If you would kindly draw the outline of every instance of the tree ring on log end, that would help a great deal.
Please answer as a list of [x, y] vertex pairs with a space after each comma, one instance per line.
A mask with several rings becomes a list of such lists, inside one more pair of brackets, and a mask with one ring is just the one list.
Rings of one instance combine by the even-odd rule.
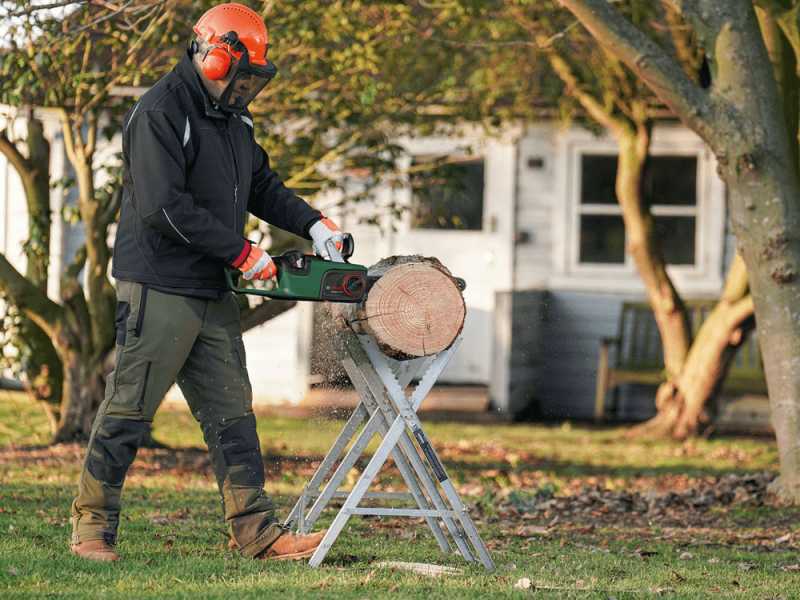
[[427, 258], [426, 262], [409, 262], [391, 267], [374, 283], [363, 306], [361, 326], [372, 334], [385, 353], [396, 358], [409, 358], [433, 355], [451, 346], [463, 328], [466, 311], [464, 300], [456, 281], [440, 263]]

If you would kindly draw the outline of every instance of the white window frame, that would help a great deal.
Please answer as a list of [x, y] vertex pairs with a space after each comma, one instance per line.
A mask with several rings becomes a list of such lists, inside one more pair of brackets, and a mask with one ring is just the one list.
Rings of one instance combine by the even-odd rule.
[[[583, 204], [581, 200], [584, 182], [582, 180], [582, 159], [585, 155], [618, 157], [618, 153], [601, 152], [577, 148], [575, 157], [576, 171], [576, 198], [574, 202], [573, 223], [575, 234], [573, 238], [571, 260], [575, 273], [585, 268], [617, 270], [623, 269], [626, 271], [635, 270], [635, 265], [631, 256], [625, 251], [622, 263], [594, 263], [580, 260], [581, 232], [581, 216], [592, 215], [624, 216], [620, 204]], [[693, 264], [679, 265], [671, 265], [672, 270], [695, 274], [698, 272], [701, 255], [699, 251], [702, 236], [700, 235], [702, 212], [699, 208], [700, 184], [700, 167], [701, 156], [694, 151], [664, 153], [650, 152], [651, 157], [665, 156], [674, 157], [692, 157], [696, 159], [695, 190], [695, 205], [651, 205], [651, 214], [655, 217], [668, 216], [691, 217], [695, 219], [695, 255]]]
[[[596, 137], [584, 130], [571, 129], [560, 133], [556, 150], [559, 166], [557, 174], [557, 195], [564, 199], [561, 207], [553, 211], [554, 255], [552, 286], [562, 289], [642, 293], [644, 287], [633, 262], [626, 252], [625, 264], [580, 263], [580, 218], [582, 214], [621, 214], [618, 205], [586, 205], [580, 205], [581, 181], [581, 156], [585, 154], [618, 155], [618, 145], [610, 135]], [[696, 202], [695, 207], [677, 206], [661, 206], [654, 210], [654, 216], [695, 216], [695, 265], [668, 265], [667, 270], [680, 292], [691, 297], [716, 295], [722, 287], [722, 269], [725, 222], [725, 196], [724, 185], [716, 174], [716, 162], [713, 155], [697, 135], [682, 126], [662, 125], [653, 130], [650, 152], [652, 156], [693, 156], [697, 159]]]

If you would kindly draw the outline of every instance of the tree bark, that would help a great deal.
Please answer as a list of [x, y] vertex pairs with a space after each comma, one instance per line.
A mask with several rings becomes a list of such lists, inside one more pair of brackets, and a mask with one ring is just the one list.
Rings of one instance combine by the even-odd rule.
[[645, 288], [661, 338], [665, 369], [669, 380], [674, 379], [681, 372], [689, 350], [691, 335], [684, 305], [667, 273], [665, 261], [655, 234], [653, 218], [642, 199], [642, 177], [649, 150], [650, 135], [648, 126], [641, 122], [634, 131], [624, 127], [617, 135], [620, 150], [616, 185], [617, 197], [623, 212], [627, 242], [627, 251], [632, 257]]
[[[28, 237], [25, 248], [26, 256], [26, 278], [45, 294], [47, 290], [51, 224], [49, 179], [50, 148], [45, 136], [42, 122], [31, 112], [28, 118], [26, 143], [28, 157], [23, 156], [15, 144], [4, 134], [0, 135], [0, 150], [15, 168], [21, 180], [25, 194], [28, 214]], [[57, 420], [63, 380], [61, 365], [57, 354], [48, 336], [28, 317], [23, 313], [13, 343], [20, 357], [19, 366], [24, 387], [29, 396], [44, 409], [53, 432]]]
[[105, 383], [103, 364], [94, 362], [76, 352], [68, 352], [63, 359], [65, 380], [63, 397], [58, 425], [53, 435], [53, 443], [60, 443], [84, 440], [89, 437], [94, 417], [104, 397]]
[[[98, 126], [96, 115], [81, 116], [74, 121], [65, 111], [61, 118], [66, 151], [75, 171], [78, 190], [78, 204], [86, 236], [86, 305], [89, 309], [91, 340], [94, 350], [93, 355], [96, 359], [110, 351], [113, 344], [113, 329], [116, 294], [108, 275], [108, 266], [111, 256], [107, 241], [108, 224], [103, 218], [105, 213], [96, 196], [93, 166], [93, 160]], [[83, 135], [84, 126], [86, 131], [86, 140]]]
[[[26, 277], [43, 292], [47, 294], [51, 227], [50, 192], [50, 145], [46, 139], [41, 121], [31, 114], [29, 118], [27, 143], [31, 182], [25, 186], [28, 212], [28, 228]], [[58, 417], [63, 385], [63, 369], [56, 351], [49, 337], [30, 319], [24, 318], [20, 328], [21, 344], [29, 354], [30, 360], [23, 365], [26, 391], [45, 410], [53, 435]]]
[[800, 326], [800, 207], [800, 181], [796, 159], [796, 141], [787, 130], [783, 104], [751, 0], [675, 2], [685, 19], [693, 26], [714, 67], [711, 90], [698, 89], [681, 71], [679, 65], [605, 0], [560, 0], [605, 47], [628, 64], [672, 110], [707, 142], [717, 157], [720, 174], [729, 189], [731, 221], [749, 276], [780, 459], [781, 473], [771, 490], [786, 500], [800, 503]]
[[680, 440], [695, 434], [706, 418], [704, 410], [707, 403], [723, 382], [729, 366], [737, 350], [752, 327], [753, 301], [749, 294], [746, 268], [742, 259], [737, 254], [730, 268], [722, 295], [699, 329], [690, 349], [683, 368], [678, 377], [662, 384], [657, 393], [657, 403], [658, 413], [654, 418], [631, 430], [628, 435], [632, 437], [672, 436]]
[[332, 308], [340, 323], [351, 328], [358, 333], [371, 335], [385, 354], [399, 360], [432, 355], [450, 347], [462, 331], [466, 314], [466, 307], [458, 282], [437, 259], [418, 256], [395, 256], [383, 260], [369, 269], [369, 276], [376, 279], [363, 303], [353, 305], [338, 305]]

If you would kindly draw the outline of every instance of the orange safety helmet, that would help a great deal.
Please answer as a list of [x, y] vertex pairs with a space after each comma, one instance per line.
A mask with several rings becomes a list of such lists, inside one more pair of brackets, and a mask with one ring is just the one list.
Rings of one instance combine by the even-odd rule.
[[[222, 80], [230, 76], [231, 81], [220, 99], [223, 107], [233, 111], [241, 111], [263, 88], [277, 74], [277, 69], [267, 58], [269, 46], [269, 34], [263, 19], [254, 11], [248, 7], [237, 3], [226, 3], [215, 6], [203, 14], [193, 28], [197, 40], [205, 43], [205, 49], [200, 61], [200, 67], [204, 76], [211, 80]], [[192, 47], [195, 52], [201, 48], [194, 42]]]

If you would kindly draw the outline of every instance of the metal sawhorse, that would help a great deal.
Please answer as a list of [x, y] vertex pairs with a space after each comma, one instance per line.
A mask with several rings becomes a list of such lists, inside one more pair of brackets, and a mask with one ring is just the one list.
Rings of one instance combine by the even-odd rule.
[[[343, 504], [309, 563], [313, 567], [319, 566], [352, 515], [423, 517], [442, 551], [448, 553], [453, 551], [448, 535], [463, 558], [470, 562], [478, 561], [488, 570], [494, 570], [494, 563], [474, 524], [423, 429], [416, 412], [461, 342], [460, 336], [451, 347], [434, 356], [405, 361], [396, 361], [385, 356], [371, 337], [348, 332], [342, 338], [342, 364], [360, 397], [359, 403], [287, 518], [285, 525], [303, 533], [308, 533], [332, 499], [345, 499]], [[391, 455], [410, 493], [368, 492], [369, 487], [390, 455]], [[341, 485], [376, 433], [383, 438], [351, 492], [338, 491]], [[362, 499], [383, 500], [413, 500], [418, 508], [392, 508], [358, 507]], [[409, 396], [404, 390], [419, 375], [419, 383]], [[354, 436], [356, 440], [347, 448]]]

